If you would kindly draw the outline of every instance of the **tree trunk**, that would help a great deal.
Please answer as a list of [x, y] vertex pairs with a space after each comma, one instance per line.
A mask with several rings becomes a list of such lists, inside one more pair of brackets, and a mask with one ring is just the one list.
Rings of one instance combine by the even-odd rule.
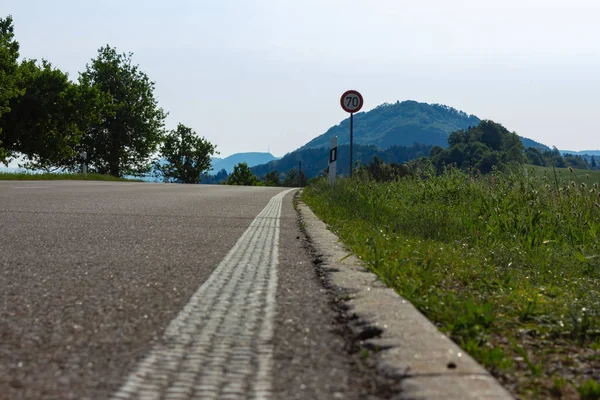
[[112, 139], [109, 162], [110, 175], [116, 177], [120, 177], [120, 136], [118, 132], [115, 132], [111, 134]]

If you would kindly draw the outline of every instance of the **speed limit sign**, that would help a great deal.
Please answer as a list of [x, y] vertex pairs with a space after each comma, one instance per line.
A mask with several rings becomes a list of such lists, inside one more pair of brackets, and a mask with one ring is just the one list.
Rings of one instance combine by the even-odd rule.
[[358, 91], [354, 90], [347, 90], [342, 96], [340, 100], [341, 107], [348, 113], [353, 113], [358, 112], [362, 108], [363, 104], [363, 97]]
[[350, 165], [350, 177], [352, 176], [353, 168], [353, 117], [354, 113], [359, 111], [363, 105], [363, 97], [358, 91], [354, 90], [347, 90], [341, 97], [340, 102], [342, 109], [350, 114], [350, 147], [349, 151]]

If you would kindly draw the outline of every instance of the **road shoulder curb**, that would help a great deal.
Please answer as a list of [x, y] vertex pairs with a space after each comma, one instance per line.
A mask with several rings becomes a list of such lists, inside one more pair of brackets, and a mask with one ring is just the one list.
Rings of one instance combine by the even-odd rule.
[[471, 399], [506, 400], [514, 398], [485, 369], [440, 331], [410, 303], [380, 281], [376, 275], [366, 270], [358, 258], [346, 250], [343, 244], [312, 211], [306, 204], [299, 200], [297, 206], [301, 222], [313, 249], [318, 266], [325, 274], [329, 285], [339, 301], [343, 302], [342, 309], [350, 323], [350, 327], [360, 341], [360, 345], [379, 372], [387, 377], [400, 381], [401, 392], [397, 399]]

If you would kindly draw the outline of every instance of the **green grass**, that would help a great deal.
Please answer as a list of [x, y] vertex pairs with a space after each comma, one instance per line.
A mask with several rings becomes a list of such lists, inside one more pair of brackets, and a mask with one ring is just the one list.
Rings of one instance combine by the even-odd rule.
[[600, 184], [600, 171], [582, 170], [563, 168], [541, 167], [537, 166], [527, 165], [527, 170], [539, 176], [546, 176], [553, 180], [555, 171], [558, 179], [564, 181], [574, 181], [578, 183], [584, 183], [587, 185], [592, 185], [596, 183]]
[[376, 183], [364, 177], [340, 180], [333, 187], [321, 180], [304, 190], [303, 199], [382, 280], [410, 301], [521, 398], [548, 398], [562, 390], [566, 397], [568, 393], [595, 393], [596, 388], [589, 379], [600, 375], [600, 199], [597, 181], [578, 172], [545, 170], [530, 167], [512, 173], [473, 177], [456, 170], [448, 170], [441, 177], [430, 174], [422, 178], [410, 178], [391, 183]]
[[15, 173], [9, 172], [0, 172], [0, 180], [83, 180], [106, 181], [128, 181], [143, 182], [137, 179], [117, 178], [112, 176], [93, 173], [86, 174], [88, 175], [67, 173], [37, 173], [19, 172]]

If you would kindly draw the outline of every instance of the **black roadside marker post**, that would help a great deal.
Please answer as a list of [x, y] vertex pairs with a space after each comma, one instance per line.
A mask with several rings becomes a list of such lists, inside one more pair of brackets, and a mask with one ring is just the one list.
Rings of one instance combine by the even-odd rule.
[[363, 97], [358, 91], [354, 90], [347, 90], [341, 97], [340, 102], [342, 109], [350, 114], [350, 177], [352, 176], [353, 170], [353, 114], [361, 109], [363, 105]]
[[331, 137], [330, 147], [329, 164], [328, 177], [329, 183], [333, 185], [335, 183], [337, 168], [337, 136]]

